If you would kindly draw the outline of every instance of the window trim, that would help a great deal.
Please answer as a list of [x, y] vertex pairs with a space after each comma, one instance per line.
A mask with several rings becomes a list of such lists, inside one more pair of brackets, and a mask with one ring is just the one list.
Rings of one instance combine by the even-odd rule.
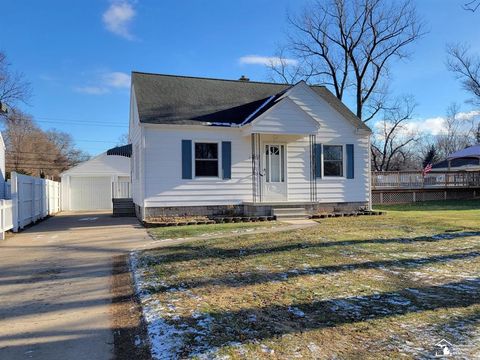
[[[322, 178], [325, 179], [346, 179], [346, 146], [343, 144], [322, 144], [322, 153], [321, 157], [322, 165]], [[325, 175], [325, 151], [324, 147], [326, 146], [338, 146], [342, 147], [342, 176], [335, 175], [333, 176], [329, 175]]]
[[[197, 179], [201, 180], [204, 179], [220, 179], [222, 174], [221, 173], [221, 165], [222, 161], [221, 148], [221, 141], [213, 140], [192, 140], [192, 169], [193, 179]], [[216, 144], [217, 146], [217, 160], [216, 158], [217, 164], [217, 176], [197, 176], [196, 171], [196, 163], [195, 148], [197, 143], [201, 144], [205, 143], [212, 144]]]

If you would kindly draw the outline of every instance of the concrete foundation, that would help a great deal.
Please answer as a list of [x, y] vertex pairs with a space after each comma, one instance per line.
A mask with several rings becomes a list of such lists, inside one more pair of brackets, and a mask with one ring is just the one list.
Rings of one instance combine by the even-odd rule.
[[329, 213], [340, 212], [348, 212], [368, 209], [368, 202], [329, 203], [294, 202], [288, 203], [284, 202], [282, 203], [246, 203], [239, 205], [196, 206], [172, 207], [148, 207], [144, 208], [138, 205], [135, 206], [137, 217], [142, 220], [152, 217], [169, 216], [214, 216], [218, 215], [229, 216], [273, 216], [273, 209], [284, 208], [305, 208], [307, 214]]

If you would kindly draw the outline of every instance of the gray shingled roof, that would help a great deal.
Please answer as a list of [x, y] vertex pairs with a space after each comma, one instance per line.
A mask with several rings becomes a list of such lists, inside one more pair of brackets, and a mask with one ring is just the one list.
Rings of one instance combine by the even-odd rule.
[[[132, 72], [132, 80], [138, 107], [140, 122], [158, 124], [204, 124], [209, 123], [230, 124], [240, 124], [271, 97], [277, 95], [287, 89], [292, 85], [260, 82], [203, 78]], [[313, 90], [357, 127], [370, 131], [370, 129], [327, 89], [322, 86], [310, 86]], [[276, 101], [271, 101], [261, 112], [274, 105]]]
[[[450, 166], [452, 170], [455, 170], [455, 168], [458, 168], [471, 165], [476, 165], [476, 166], [480, 165], [480, 160], [477, 158], [466, 157], [464, 158], [456, 158], [451, 160]], [[444, 168], [448, 168], [448, 160], [444, 160], [435, 164], [431, 167], [434, 169]]]
[[132, 144], [128, 144], [126, 145], [118, 146], [107, 150], [107, 155], [114, 155], [128, 157], [130, 158], [132, 154]]

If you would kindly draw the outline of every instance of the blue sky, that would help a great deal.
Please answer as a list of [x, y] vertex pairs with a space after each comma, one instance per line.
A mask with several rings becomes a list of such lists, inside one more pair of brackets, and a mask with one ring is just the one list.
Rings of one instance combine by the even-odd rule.
[[[151, 0], [119, 1], [98, 0], [78, 1], [51, 0], [37, 1], [2, 0], [0, 48], [7, 54], [14, 69], [23, 72], [32, 85], [34, 95], [24, 110], [33, 115], [43, 129], [54, 128], [71, 133], [79, 147], [94, 155], [116, 144], [119, 136], [128, 131], [129, 85], [129, 74], [132, 70], [162, 73], [236, 79], [244, 74], [254, 80], [267, 80], [268, 73], [262, 64], [245, 64], [240, 61], [243, 56], [254, 55], [262, 57], [272, 56], [280, 43], [284, 42], [287, 28], [286, 13], [300, 10], [306, 2], [302, 0], [247, 0], [237, 1], [213, 0], [207, 1]], [[453, 101], [461, 103], [463, 111], [474, 111], [464, 102], [468, 96], [445, 66], [445, 45], [450, 42], [465, 42], [480, 54], [480, 38], [479, 33], [480, 13], [472, 14], [461, 9], [462, 0], [416, 0], [418, 11], [425, 20], [429, 33], [410, 48], [413, 54], [410, 60], [394, 63], [391, 68], [391, 88], [396, 94], [413, 94], [418, 104], [416, 115], [420, 127], [428, 128], [444, 115], [446, 107]]]

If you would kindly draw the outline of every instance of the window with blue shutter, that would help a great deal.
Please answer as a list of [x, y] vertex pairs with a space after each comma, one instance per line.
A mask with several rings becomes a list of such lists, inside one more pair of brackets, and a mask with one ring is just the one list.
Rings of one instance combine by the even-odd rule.
[[182, 140], [182, 179], [192, 179], [192, 141], [190, 140]]
[[347, 179], [353, 179], [354, 177], [354, 145], [352, 144], [347, 144], [346, 146], [347, 168]]
[[225, 141], [223, 142], [222, 143], [222, 169], [223, 179], [231, 179], [231, 142], [229, 141]]
[[317, 178], [321, 178], [322, 176], [322, 145], [320, 144], [315, 144], [315, 175]]

